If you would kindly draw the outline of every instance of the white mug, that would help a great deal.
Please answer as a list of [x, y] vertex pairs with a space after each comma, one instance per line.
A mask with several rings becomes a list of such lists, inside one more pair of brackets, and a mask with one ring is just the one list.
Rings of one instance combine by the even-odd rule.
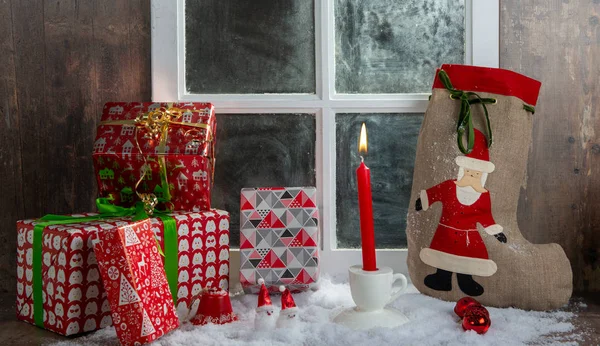
[[[364, 271], [361, 265], [357, 265], [349, 267], [349, 278], [352, 297], [359, 311], [368, 312], [382, 310], [385, 306], [398, 298], [402, 292], [407, 286], [407, 278], [402, 274], [398, 273], [394, 274], [391, 268], [387, 267], [382, 267], [375, 271]], [[394, 285], [397, 281], [401, 281], [401, 285]]]

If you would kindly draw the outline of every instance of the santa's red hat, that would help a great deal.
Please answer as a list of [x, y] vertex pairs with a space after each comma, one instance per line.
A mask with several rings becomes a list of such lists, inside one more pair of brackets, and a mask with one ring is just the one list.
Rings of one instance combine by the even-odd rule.
[[461, 167], [478, 171], [486, 173], [490, 173], [494, 171], [495, 167], [493, 163], [489, 161], [489, 152], [486, 139], [484, 135], [478, 130], [474, 128], [474, 144], [472, 152], [464, 156], [460, 156], [456, 157], [455, 161], [457, 165]]
[[281, 300], [282, 312], [291, 313], [295, 313], [298, 309], [292, 296], [289, 290], [282, 285], [282, 286], [279, 287], [280, 292], [282, 292]]
[[258, 311], [262, 311], [272, 309], [272, 304], [270, 296], [266, 287], [264, 283], [264, 279], [260, 278], [259, 277], [258, 282], [261, 286], [258, 296], [258, 301], [256, 310]]

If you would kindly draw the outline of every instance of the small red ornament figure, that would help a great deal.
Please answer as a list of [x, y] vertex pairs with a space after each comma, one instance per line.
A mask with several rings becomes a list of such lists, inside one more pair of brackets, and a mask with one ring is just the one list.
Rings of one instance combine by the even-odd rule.
[[491, 321], [489, 315], [489, 313], [486, 308], [482, 306], [470, 305], [466, 309], [462, 323], [463, 328], [465, 331], [472, 330], [480, 334], [485, 334], [488, 330], [491, 325]]
[[203, 325], [208, 323], [219, 324], [223, 324], [233, 322], [239, 320], [233, 312], [229, 294], [228, 292], [221, 289], [212, 288], [206, 290], [202, 295], [202, 296], [196, 317], [192, 318], [191, 323], [195, 325]]
[[463, 318], [466, 310], [468, 307], [472, 305], [481, 306], [481, 304], [475, 299], [471, 297], [464, 297], [457, 301], [457, 302], [454, 308], [454, 312], [461, 318]]
[[255, 328], [259, 330], [264, 330], [269, 329], [275, 326], [275, 321], [274, 310], [269, 293], [264, 283], [264, 279], [260, 278], [257, 283], [261, 285], [261, 287], [258, 295], [258, 299], [255, 318]]
[[282, 294], [281, 299], [281, 311], [277, 321], [277, 327], [281, 328], [288, 327], [292, 324], [298, 313], [298, 309], [292, 296], [289, 290], [282, 285], [278, 288]]

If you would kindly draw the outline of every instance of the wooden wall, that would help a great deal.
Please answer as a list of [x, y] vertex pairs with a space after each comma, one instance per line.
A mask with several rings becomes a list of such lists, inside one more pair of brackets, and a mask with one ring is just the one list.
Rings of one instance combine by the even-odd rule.
[[569, 0], [501, 1], [500, 50], [500, 65], [540, 80], [543, 84], [536, 109], [533, 134], [533, 144], [530, 150], [527, 184], [521, 195], [518, 218], [524, 236], [532, 242], [556, 242], [563, 246], [573, 266], [575, 290], [600, 291], [600, 167], [600, 1]]
[[[0, 211], [0, 293], [15, 291], [15, 220], [26, 217], [36, 217], [47, 213], [91, 210], [96, 192], [90, 157], [95, 127], [102, 104], [108, 100], [150, 100], [150, 0], [0, 0], [0, 99]], [[524, 235], [533, 242], [557, 242], [564, 247], [573, 265], [576, 290], [600, 290], [600, 171], [600, 1], [566, 0], [540, 1], [503, 0], [501, 4], [501, 66], [529, 75], [542, 81], [543, 85], [537, 109], [532, 146], [530, 152], [527, 187], [523, 191], [518, 215]]]
[[58, 213], [91, 210], [96, 192], [91, 156], [95, 128], [104, 102], [111, 100], [136, 100], [149, 101], [151, 96], [150, 67], [150, 0], [0, 0], [0, 112], [0, 175], [3, 180], [0, 186], [0, 292], [15, 292], [15, 277], [16, 239], [15, 220], [27, 217], [37, 217], [50, 212]]

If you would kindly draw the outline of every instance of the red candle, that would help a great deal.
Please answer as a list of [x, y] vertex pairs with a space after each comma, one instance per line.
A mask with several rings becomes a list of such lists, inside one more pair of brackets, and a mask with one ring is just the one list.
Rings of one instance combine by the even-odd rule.
[[[368, 271], [377, 271], [374, 230], [374, 225], [372, 207], [372, 199], [370, 177], [370, 169], [364, 163], [363, 157], [361, 155], [361, 163], [356, 172], [357, 176], [359, 204], [361, 237], [363, 264], [363, 270]], [[363, 122], [359, 142], [359, 153], [367, 153], [367, 137], [365, 124]]]

